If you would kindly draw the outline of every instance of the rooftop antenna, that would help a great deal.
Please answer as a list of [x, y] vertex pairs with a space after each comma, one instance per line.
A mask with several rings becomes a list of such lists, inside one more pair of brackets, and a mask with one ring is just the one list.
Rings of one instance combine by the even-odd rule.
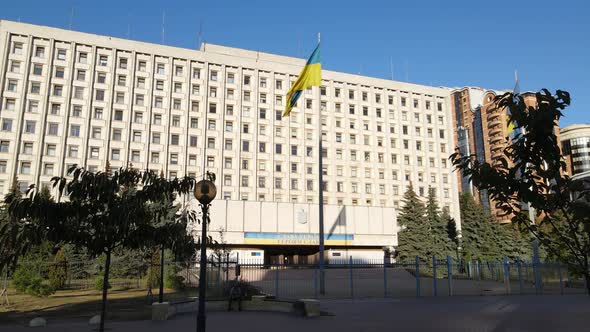
[[363, 63], [359, 64], [359, 70], [358, 74], [361, 75], [362, 75], [362, 64]]
[[127, 39], [130, 39], [131, 35], [131, 15], [128, 15], [128, 20], [127, 31], [126, 35]]
[[163, 11], [162, 16], [162, 44], [166, 43], [165, 42], [165, 11]]
[[392, 59], [390, 56], [390, 70], [391, 80], [394, 80], [394, 69]]
[[203, 26], [202, 21], [201, 19], [199, 26], [199, 30], [197, 34], [197, 39], [198, 43], [197, 48], [200, 49], [202, 42], [202, 28]]
[[409, 73], [408, 66], [408, 62], [406, 59], [405, 64], [405, 79], [407, 83], [409, 80]]
[[69, 30], [72, 30], [73, 19], [74, 13], [74, 6], [72, 6], [71, 9], [69, 24]]

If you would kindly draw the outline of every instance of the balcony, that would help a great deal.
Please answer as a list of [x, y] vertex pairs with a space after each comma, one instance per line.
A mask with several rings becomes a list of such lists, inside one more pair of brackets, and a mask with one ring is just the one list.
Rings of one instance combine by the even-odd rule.
[[500, 117], [500, 113], [493, 113], [489, 115], [488, 114], [487, 121], [489, 122], [493, 122], [495, 118], [496, 119], [499, 119]]
[[503, 129], [501, 125], [497, 125], [490, 129], [489, 130], [489, 135], [492, 136], [498, 135], [502, 136]]
[[502, 127], [502, 122], [498, 119], [492, 122], [488, 122], [488, 129], [490, 129], [490, 131], [496, 127]]
[[490, 139], [490, 144], [497, 144], [498, 142], [502, 142], [505, 138], [501, 135], [495, 135], [497, 136], [492, 136]]

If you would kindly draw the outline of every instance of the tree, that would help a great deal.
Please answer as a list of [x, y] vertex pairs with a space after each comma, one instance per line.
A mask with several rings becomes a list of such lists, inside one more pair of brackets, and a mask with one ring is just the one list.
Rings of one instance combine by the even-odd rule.
[[[194, 183], [194, 179], [186, 177], [182, 179], [176, 178], [172, 180], [165, 179], [161, 173], [159, 177], [154, 173], [148, 173], [144, 174], [144, 185], [143, 191], [146, 195], [148, 210], [153, 223], [161, 235], [154, 238], [154, 245], [160, 247], [159, 277], [159, 301], [162, 302], [164, 293], [164, 280], [161, 276], [166, 274], [164, 273], [165, 259], [165, 248], [171, 249], [176, 259], [183, 260], [194, 255], [196, 245], [193, 236], [187, 231], [190, 222], [196, 220], [196, 213], [179, 204], [176, 203], [178, 193], [184, 194], [188, 194]], [[173, 279], [177, 280], [177, 278], [168, 278]]]
[[442, 217], [443, 223], [446, 224], [446, 235], [449, 241], [450, 251], [455, 255], [457, 260], [460, 259], [458, 251], [460, 246], [460, 239], [459, 234], [455, 220], [450, 216], [448, 208], [443, 208]]
[[[0, 228], [0, 242], [17, 239], [19, 243], [7, 258], [0, 263], [5, 264], [15, 261], [29, 250], [31, 246], [45, 240], [68, 243], [86, 250], [91, 257], [105, 256], [103, 279], [100, 331], [104, 331], [104, 323], [106, 311], [108, 285], [112, 253], [119, 248], [134, 249], [148, 247], [170, 238], [187, 239], [187, 229], [166, 223], [155, 225], [147, 207], [148, 202], [159, 197], [156, 191], [162, 188], [152, 186], [152, 181], [156, 176], [150, 172], [143, 173], [133, 169], [121, 169], [110, 174], [106, 172], [93, 173], [80, 168], [72, 167], [67, 173], [73, 178], [54, 177], [52, 181], [60, 196], [65, 195], [67, 200], [56, 202], [30, 190], [25, 198], [15, 198], [10, 201], [8, 210], [11, 222], [8, 227]], [[170, 190], [188, 193], [194, 180], [190, 177], [170, 182]], [[141, 183], [141, 189], [137, 189]]]
[[439, 258], [443, 258], [452, 253], [452, 245], [447, 232], [447, 220], [443, 218], [438, 206], [434, 189], [431, 188], [428, 195], [426, 207], [426, 216], [428, 221], [429, 231], [432, 240], [430, 246], [432, 250], [428, 253], [430, 257], [434, 255]]
[[462, 224], [461, 238], [462, 242], [462, 250], [463, 258], [468, 261], [475, 260], [494, 260], [498, 258], [496, 252], [498, 244], [497, 234], [491, 229], [494, 227], [495, 221], [489, 215], [481, 205], [476, 203], [470, 194], [465, 193], [461, 195], [459, 200], [460, 204], [460, 209]]
[[424, 261], [428, 260], [432, 251], [431, 245], [432, 241], [429, 231], [429, 224], [425, 221], [426, 209], [414, 191], [411, 184], [407, 191], [405, 192], [403, 201], [404, 205], [401, 210], [398, 219], [398, 224], [401, 229], [398, 233], [398, 245], [396, 250], [401, 261], [406, 261], [412, 259], [417, 256]]
[[[510, 109], [510, 121], [515, 125], [514, 138], [507, 138], [509, 144], [503, 151], [502, 156], [492, 163], [479, 161], [475, 156], [463, 156], [456, 152], [450, 158], [457, 169], [470, 178], [474, 186], [481, 190], [487, 190], [497, 207], [507, 215], [512, 216], [512, 222], [525, 228], [535, 236], [547, 251], [568, 265], [572, 272], [583, 275], [590, 295], [590, 219], [589, 188], [582, 183], [573, 180], [567, 175], [556, 130], [563, 111], [570, 103], [570, 96], [568, 92], [558, 90], [554, 96], [546, 89], [535, 94], [537, 104], [527, 107], [522, 96], [509, 93], [496, 97], [495, 102], [500, 109]], [[534, 210], [534, 218], [530, 220], [528, 214], [528, 205]]]
[[67, 281], [67, 267], [68, 267], [64, 249], [63, 246], [56, 254], [54, 258], [54, 264], [50, 266], [49, 271], [49, 283], [52, 288], [56, 290], [63, 289]]

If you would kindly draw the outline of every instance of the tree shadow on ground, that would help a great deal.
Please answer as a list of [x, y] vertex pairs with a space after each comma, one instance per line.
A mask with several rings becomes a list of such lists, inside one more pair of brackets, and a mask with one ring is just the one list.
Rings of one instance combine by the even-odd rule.
[[[57, 293], [47, 298], [36, 298], [13, 293], [10, 300], [12, 305], [6, 306], [0, 306], [0, 324], [9, 323], [27, 325], [30, 320], [35, 317], [43, 317], [49, 320], [75, 319], [86, 320], [95, 315], [100, 314], [101, 302], [101, 293], [94, 291], [73, 291], [65, 290]], [[107, 320], [142, 320], [151, 318], [151, 304], [158, 301], [158, 291], [148, 297], [146, 289], [115, 289], [109, 291], [107, 306]], [[166, 290], [163, 301], [175, 302], [188, 301], [195, 298], [198, 292], [196, 288], [188, 288], [181, 291]], [[221, 297], [217, 294], [212, 293], [212, 297]], [[67, 300], [77, 299], [75, 302]]]

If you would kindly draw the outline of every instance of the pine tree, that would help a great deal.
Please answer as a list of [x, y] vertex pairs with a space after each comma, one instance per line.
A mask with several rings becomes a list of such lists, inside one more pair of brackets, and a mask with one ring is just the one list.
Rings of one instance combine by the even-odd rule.
[[474, 201], [473, 197], [469, 194], [465, 193], [460, 196], [460, 210], [462, 225], [462, 249], [463, 257], [467, 260], [473, 260], [482, 259], [485, 248], [486, 237], [490, 236], [489, 232], [486, 231], [486, 224], [487, 222], [483, 208]]
[[434, 189], [430, 188], [429, 190], [428, 199], [426, 207], [426, 215], [428, 222], [429, 231], [431, 238], [431, 245], [430, 243], [431, 252], [428, 253], [429, 257], [435, 256], [439, 258], [443, 258], [450, 254], [452, 247], [446, 229], [446, 221], [442, 216], [437, 203]]
[[401, 209], [398, 219], [398, 224], [400, 228], [398, 235], [398, 245], [396, 249], [399, 258], [402, 262], [412, 260], [418, 255], [421, 260], [425, 261], [429, 259], [429, 254], [432, 250], [431, 245], [432, 241], [429, 233], [428, 224], [425, 219], [426, 209], [414, 191], [411, 184], [409, 188], [405, 193], [403, 201], [404, 205]]
[[443, 221], [446, 226], [446, 234], [449, 241], [449, 254], [456, 258], [458, 261], [460, 258], [458, 255], [458, 251], [460, 244], [460, 239], [459, 234], [455, 220], [450, 216], [448, 208], [443, 208], [442, 217]]

